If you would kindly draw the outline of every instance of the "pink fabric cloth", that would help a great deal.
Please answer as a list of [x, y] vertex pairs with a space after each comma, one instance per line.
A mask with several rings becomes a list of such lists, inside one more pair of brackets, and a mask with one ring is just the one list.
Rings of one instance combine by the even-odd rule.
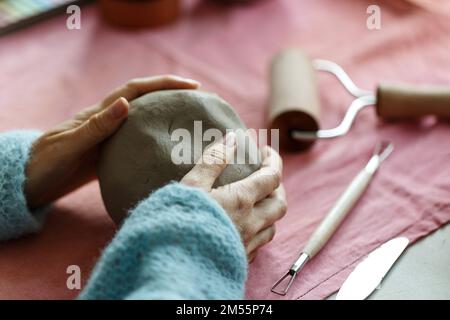
[[[382, 30], [370, 31], [366, 28], [366, 8], [375, 1], [345, 1], [317, 0], [313, 1], [265, 0], [247, 6], [221, 7], [208, 2], [190, 2], [185, 15], [177, 24], [159, 29], [133, 33], [109, 27], [100, 19], [95, 5], [82, 9], [82, 30], [69, 31], [65, 27], [65, 17], [59, 17], [0, 39], [0, 130], [23, 128], [47, 129], [101, 98], [114, 87], [133, 77], [165, 73], [175, 73], [201, 80], [205, 89], [215, 91], [234, 105], [249, 127], [264, 128], [268, 90], [267, 65], [276, 50], [289, 46], [301, 47], [314, 57], [330, 59], [344, 66], [356, 83], [363, 87], [374, 88], [379, 80], [398, 80], [411, 82], [450, 83], [450, 22], [441, 16], [435, 16], [399, 1], [376, 1], [382, 10]], [[288, 268], [311, 233], [352, 178], [363, 167], [376, 141], [390, 138], [396, 145], [396, 151], [384, 165], [365, 196], [325, 248], [303, 271], [285, 299], [324, 298], [336, 290], [361, 258], [384, 241], [401, 234], [413, 241], [427, 234], [450, 220], [450, 124], [441, 122], [431, 126], [416, 124], [384, 124], [377, 121], [372, 109], [360, 115], [351, 133], [344, 138], [320, 142], [307, 154], [284, 154], [286, 186], [289, 204], [288, 214], [278, 225], [278, 232], [273, 242], [264, 248], [250, 268], [247, 298], [278, 299], [268, 288]], [[80, 265], [84, 283], [101, 251], [116, 231], [102, 204], [97, 183], [92, 183], [56, 203], [42, 233], [0, 245], [0, 298], [70, 299], [78, 295], [78, 290], [68, 290], [66, 268], [73, 264]], [[322, 127], [330, 127], [339, 122], [351, 98], [331, 76], [319, 75], [319, 83], [323, 108]]]

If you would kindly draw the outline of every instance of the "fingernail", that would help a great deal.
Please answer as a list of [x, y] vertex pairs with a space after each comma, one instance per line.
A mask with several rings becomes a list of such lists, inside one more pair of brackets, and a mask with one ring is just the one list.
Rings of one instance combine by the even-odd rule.
[[233, 147], [236, 143], [236, 136], [234, 132], [230, 132], [228, 133], [227, 133], [224, 139], [224, 144], [229, 147]]
[[188, 82], [196, 86], [197, 87], [201, 87], [201, 83], [197, 81], [191, 79], [187, 79], [187, 83]]
[[113, 119], [120, 119], [124, 117], [127, 113], [128, 109], [127, 102], [125, 98], [120, 98], [115, 102], [114, 102], [112, 106], [109, 108], [108, 113], [111, 117]]

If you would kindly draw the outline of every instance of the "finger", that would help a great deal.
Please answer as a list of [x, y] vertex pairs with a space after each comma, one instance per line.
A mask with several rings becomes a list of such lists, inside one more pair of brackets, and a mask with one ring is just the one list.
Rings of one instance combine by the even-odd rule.
[[88, 120], [78, 127], [74, 129], [73, 136], [81, 148], [87, 150], [100, 143], [115, 132], [126, 118], [128, 116], [129, 104], [127, 100], [123, 98], [118, 99], [104, 110], [91, 116]]
[[256, 250], [260, 248], [269, 242], [273, 239], [276, 231], [275, 226], [276, 225], [272, 225], [260, 232], [248, 243], [246, 247], [246, 251], [248, 255]]
[[254, 251], [247, 255], [248, 257], [248, 262], [251, 263], [254, 261], [257, 255], [257, 250]]
[[283, 163], [279, 153], [269, 146], [265, 146], [261, 148], [262, 165], [262, 167], [271, 168], [280, 173], [280, 177], [281, 176], [283, 169]]
[[284, 217], [287, 211], [287, 206], [284, 188], [281, 184], [270, 196], [257, 203], [254, 207], [252, 213], [252, 222], [251, 222], [257, 231], [263, 230], [272, 225], [277, 221]]
[[194, 167], [185, 176], [181, 181], [184, 184], [200, 188], [208, 192], [211, 191], [213, 185], [216, 180], [221, 174], [228, 164], [230, 163], [234, 156], [236, 148], [236, 138], [235, 133], [232, 132], [227, 134], [224, 140], [214, 144], [205, 150], [202, 156]]
[[171, 75], [162, 75], [153, 77], [137, 78], [129, 81], [129, 82], [113, 91], [114, 92], [102, 102], [101, 107], [107, 106], [119, 97], [123, 97], [130, 101], [142, 95], [156, 90], [173, 89], [196, 89], [200, 87], [200, 83], [192, 79]]
[[268, 197], [273, 197], [286, 201], [286, 192], [283, 184], [281, 182], [280, 186]]
[[230, 184], [230, 188], [235, 188], [245, 193], [253, 203], [255, 203], [269, 196], [281, 183], [282, 171], [282, 160], [278, 153], [270, 147], [266, 146], [261, 149], [262, 161], [261, 168], [247, 177], [239, 181]]

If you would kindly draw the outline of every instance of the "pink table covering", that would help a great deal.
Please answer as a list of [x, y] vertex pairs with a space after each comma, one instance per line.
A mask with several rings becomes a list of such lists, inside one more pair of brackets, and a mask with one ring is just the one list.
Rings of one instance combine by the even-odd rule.
[[[234, 106], [250, 128], [265, 127], [267, 92], [267, 65], [275, 51], [286, 46], [300, 46], [312, 56], [334, 60], [345, 67], [357, 83], [364, 87], [374, 88], [380, 79], [450, 84], [450, 23], [448, 17], [434, 16], [398, 1], [356, 1], [317, 0], [313, 1], [265, 0], [248, 6], [222, 7], [206, 2], [189, 2], [185, 16], [177, 24], [156, 30], [135, 33], [116, 30], [103, 23], [94, 5], [82, 9], [82, 30], [69, 31], [65, 27], [65, 17], [59, 17], [0, 39], [0, 130], [23, 128], [46, 129], [71, 116], [78, 110], [97, 101], [113, 88], [133, 77], [165, 73], [174, 73], [199, 79], [206, 89], [218, 92]], [[378, 123], [373, 111], [364, 111], [351, 133], [344, 138], [318, 143], [311, 152], [304, 154], [285, 154], [285, 182], [290, 206], [286, 218], [278, 224], [278, 232], [273, 242], [264, 248], [250, 268], [247, 290], [247, 298], [280, 299], [269, 291], [270, 286], [289, 266], [308, 237], [338, 196], [367, 159], [376, 141], [390, 138], [396, 145], [396, 151], [386, 163], [367, 193], [323, 251], [306, 268], [285, 299], [324, 298], [336, 290], [358, 261], [381, 243], [395, 236], [403, 235], [413, 241], [429, 233], [450, 220], [450, 124], [438, 123], [432, 126], [415, 123], [393, 125]], [[80, 292], [66, 288], [67, 266], [75, 264], [80, 266], [84, 284], [101, 251], [116, 231], [102, 204], [97, 184], [93, 183], [55, 203], [42, 233], [0, 245], [0, 298], [72, 299]], [[322, 127], [332, 126], [340, 120], [351, 98], [331, 76], [319, 76], [323, 108]], [[379, 4], [382, 10], [382, 30], [369, 32], [366, 26], [368, 4]]]

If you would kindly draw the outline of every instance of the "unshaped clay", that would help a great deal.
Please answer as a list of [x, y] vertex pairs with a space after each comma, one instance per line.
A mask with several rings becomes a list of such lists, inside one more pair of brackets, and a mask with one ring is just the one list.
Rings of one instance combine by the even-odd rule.
[[[99, 162], [98, 174], [102, 197], [106, 208], [113, 220], [119, 225], [127, 215], [129, 210], [153, 191], [172, 181], [179, 181], [194, 165], [206, 147], [214, 141], [202, 141], [203, 134], [209, 129], [219, 129], [223, 136], [227, 130], [236, 130], [238, 154], [245, 155], [245, 162], [236, 162], [227, 166], [223, 173], [216, 181], [215, 187], [231, 183], [243, 179], [255, 171], [260, 167], [260, 156], [253, 139], [249, 137], [247, 129], [229, 104], [214, 94], [195, 90], [165, 90], [149, 93], [132, 101], [128, 118], [119, 130], [109, 139], [102, 146]], [[188, 164], [174, 164], [172, 156], [174, 147], [184, 151], [188, 150], [191, 158]], [[178, 129], [187, 129], [193, 139], [174, 139], [174, 132]], [[194, 138], [200, 138], [198, 146], [195, 153], [194, 146]], [[199, 125], [201, 120], [201, 128], [200, 137], [194, 137], [194, 133], [199, 133]]]

